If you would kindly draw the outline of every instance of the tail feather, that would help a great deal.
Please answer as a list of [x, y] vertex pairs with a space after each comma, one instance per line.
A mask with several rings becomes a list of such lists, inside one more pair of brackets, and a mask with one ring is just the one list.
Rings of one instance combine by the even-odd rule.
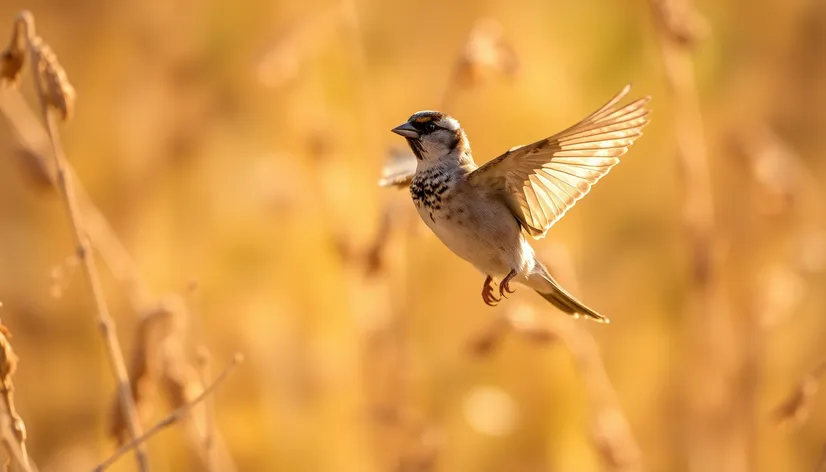
[[532, 288], [541, 296], [560, 310], [574, 317], [584, 316], [601, 323], [610, 323], [609, 319], [583, 304], [569, 293], [540, 266], [542, 270], [533, 274], [529, 277], [529, 281]]

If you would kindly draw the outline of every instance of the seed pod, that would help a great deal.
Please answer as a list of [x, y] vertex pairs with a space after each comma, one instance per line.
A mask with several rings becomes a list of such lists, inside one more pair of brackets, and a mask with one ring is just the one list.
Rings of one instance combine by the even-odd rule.
[[39, 37], [32, 37], [31, 46], [33, 50], [33, 58], [37, 64], [38, 78], [46, 104], [60, 112], [62, 120], [66, 121], [72, 116], [76, 94], [74, 89], [69, 82], [65, 72], [51, 48]]

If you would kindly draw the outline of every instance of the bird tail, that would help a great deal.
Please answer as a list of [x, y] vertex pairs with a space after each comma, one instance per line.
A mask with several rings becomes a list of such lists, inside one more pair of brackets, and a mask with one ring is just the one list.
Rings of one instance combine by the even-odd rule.
[[611, 321], [585, 305], [570, 294], [555, 280], [547, 272], [539, 263], [534, 271], [528, 278], [527, 285], [532, 288], [541, 296], [560, 310], [576, 318], [584, 316], [601, 323], [608, 323]]

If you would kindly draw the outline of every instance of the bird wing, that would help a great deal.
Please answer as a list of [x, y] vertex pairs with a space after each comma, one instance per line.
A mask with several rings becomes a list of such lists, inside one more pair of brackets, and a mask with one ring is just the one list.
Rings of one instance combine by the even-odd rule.
[[592, 185], [609, 172], [638, 137], [642, 135], [642, 129], [649, 121], [649, 111], [645, 106], [651, 97], [640, 98], [624, 106], [616, 105], [630, 91], [630, 85], [626, 85], [618, 94], [602, 107], [576, 124], [559, 133], [537, 142], [512, 149], [482, 166], [469, 175], [470, 184], [499, 190], [506, 203], [530, 235], [538, 239], [581, 198], [588, 193]]
[[417, 159], [412, 153], [397, 149], [393, 149], [389, 154], [387, 161], [382, 169], [382, 175], [378, 183], [380, 187], [405, 187], [409, 186], [416, 171], [417, 165]]

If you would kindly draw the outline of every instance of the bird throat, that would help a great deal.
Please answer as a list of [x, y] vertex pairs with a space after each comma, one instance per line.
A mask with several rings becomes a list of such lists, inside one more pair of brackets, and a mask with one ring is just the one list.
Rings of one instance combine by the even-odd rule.
[[409, 145], [412, 151], [418, 160], [423, 160], [423, 148], [422, 144], [420, 140], [416, 138], [406, 138]]

